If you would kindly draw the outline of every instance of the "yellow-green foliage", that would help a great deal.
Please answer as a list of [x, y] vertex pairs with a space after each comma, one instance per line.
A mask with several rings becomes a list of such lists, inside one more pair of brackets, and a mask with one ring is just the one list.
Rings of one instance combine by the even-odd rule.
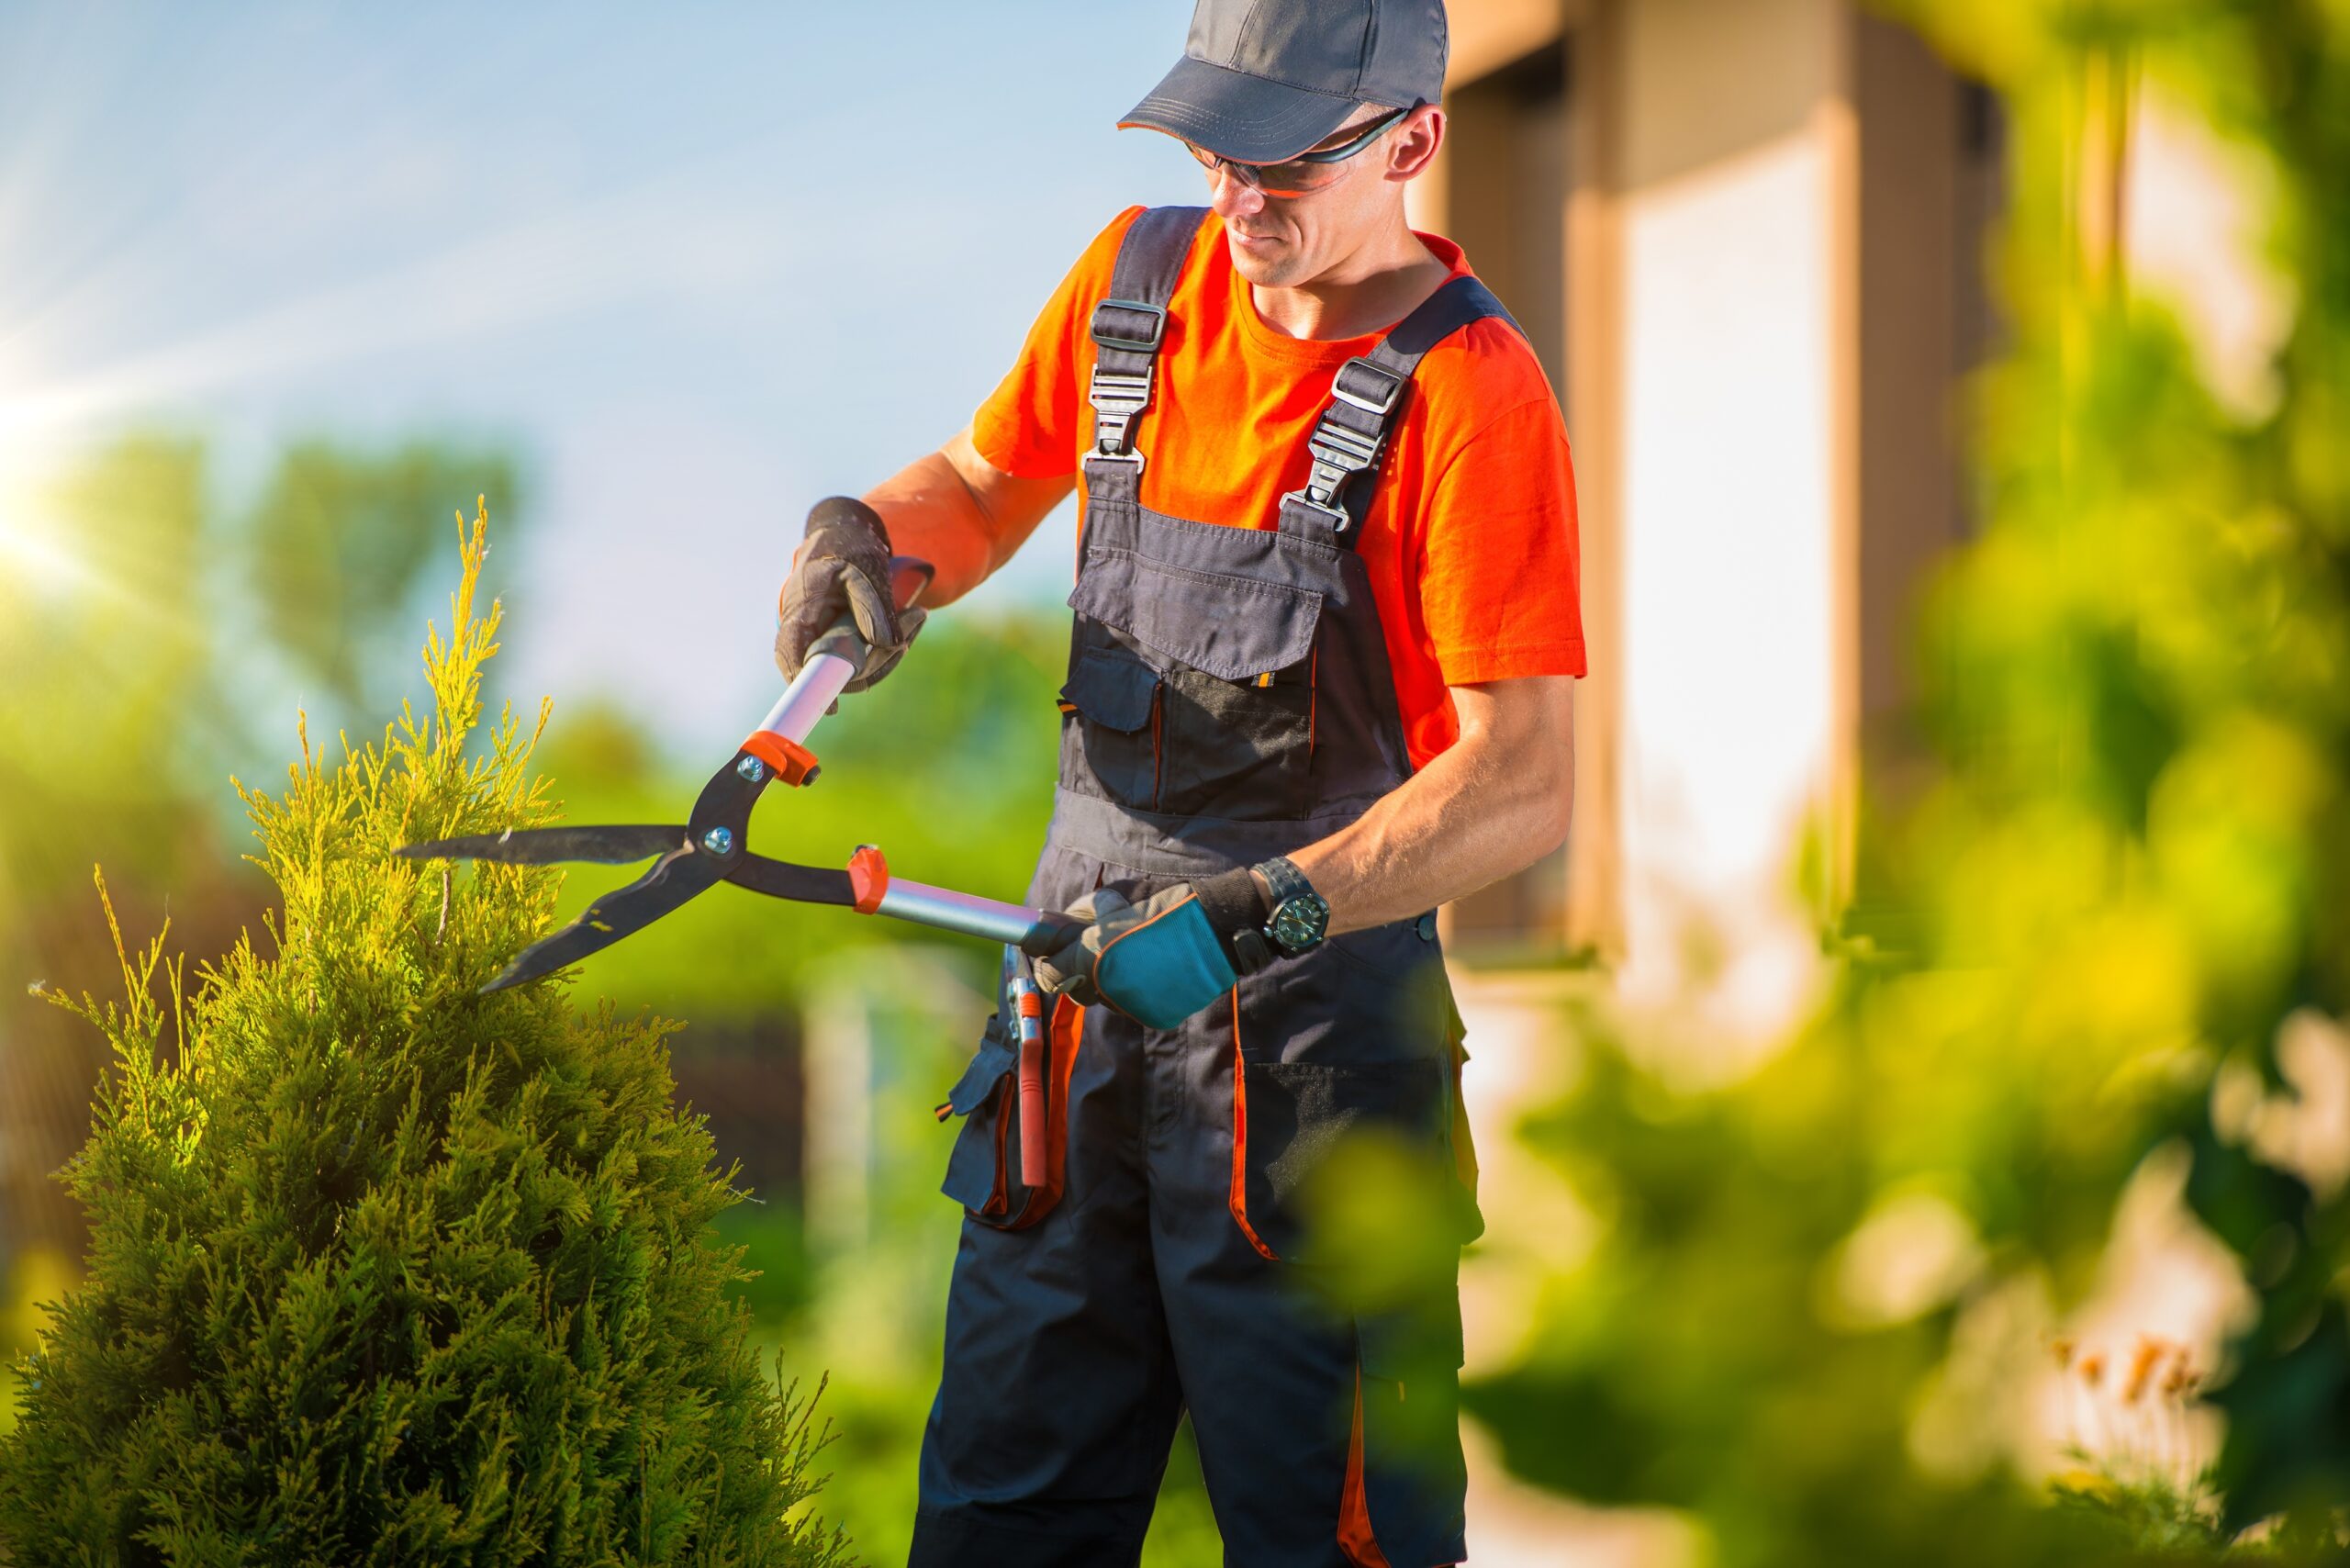
[[120, 1057], [67, 1182], [90, 1212], [88, 1280], [59, 1305], [24, 1375], [20, 1423], [0, 1445], [0, 1534], [19, 1562], [608, 1562], [822, 1564], [840, 1554], [806, 1515], [809, 1407], [762, 1373], [733, 1292], [741, 1254], [717, 1244], [711, 1221], [737, 1200], [699, 1120], [674, 1110], [663, 1023], [575, 1010], [554, 984], [481, 998], [476, 989], [548, 921], [556, 876], [494, 866], [457, 876], [389, 855], [405, 841], [548, 820], [524, 735], [509, 712], [470, 753], [499, 611], [474, 607], [487, 515], [469, 532], [448, 642], [434, 634], [425, 655], [438, 712], [330, 766], [304, 748], [281, 797], [244, 792], [284, 907], [263, 950], [247, 939], [183, 1002], [180, 970], [154, 946], [124, 963], [128, 1002], [71, 1003], [106, 1034]]
[[[2243, 1266], [2258, 1314], [2228, 1348], [2213, 1400], [2228, 1419], [2217, 1475], [2231, 1528], [2283, 1517], [2288, 1534], [2333, 1546], [2350, 1485], [2350, 1194], [2273, 1163], [2211, 1110], [2214, 1065], [2228, 1061], [2283, 1090], [2288, 1025], [2349, 1017], [2350, 693], [2342, 663], [2350, 614], [2350, 10], [2336, 0], [2153, 0], [2141, 4], [1902, 0], [1940, 45], [1997, 83], [2015, 115], [2014, 207], [2002, 264], [2015, 348], [1985, 386], [1981, 472], [1993, 517], [1983, 543], [1961, 557], [1928, 610], [1950, 678], [1930, 697], [1930, 715], [1956, 765], [1952, 780], [1883, 843], [1885, 863], [1931, 917], [1922, 957], [1943, 969], [1986, 964], [1997, 977], [1975, 1034], [2003, 1040], [2042, 1063], [2047, 1130], [2017, 1145], [2008, 1235], [2043, 1244], [2079, 1218], [2107, 1149], [2175, 1137], [2191, 1153], [2187, 1199]], [[2157, 105], [2195, 121], [2229, 157], [2256, 221], [2254, 258], [2289, 305], [2253, 387], [2229, 396], [2161, 293], [2136, 280], [2094, 193], [2131, 175], [2118, 154]]]

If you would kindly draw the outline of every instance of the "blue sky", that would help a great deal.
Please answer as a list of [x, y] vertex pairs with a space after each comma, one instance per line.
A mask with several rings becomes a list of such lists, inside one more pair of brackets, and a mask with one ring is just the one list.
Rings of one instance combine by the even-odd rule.
[[[313, 431], [364, 441], [439, 431], [506, 436], [528, 456], [531, 511], [510, 613], [511, 687], [569, 702], [607, 692], [652, 717], [673, 742], [732, 734], [772, 696], [772, 594], [811, 500], [867, 487], [954, 431], [1009, 364], [1028, 321], [1084, 242], [1124, 204], [1200, 198], [1195, 170], [1166, 139], [1113, 126], [1180, 52], [1189, 8], [1181, 0], [991, 0], [986, 5], [121, 5], [95, 0], [19, 0], [0, 9], [0, 460], [52, 463], [125, 427], [163, 425], [209, 438], [224, 498], [238, 498], [281, 440]], [[1055, 601], [1066, 587], [1070, 532], [1066, 508], [981, 599]]]

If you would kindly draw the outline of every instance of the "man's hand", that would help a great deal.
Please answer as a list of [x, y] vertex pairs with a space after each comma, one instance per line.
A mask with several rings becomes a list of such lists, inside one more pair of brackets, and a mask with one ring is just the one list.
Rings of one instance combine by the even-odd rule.
[[837, 496], [819, 502], [809, 514], [805, 539], [780, 595], [775, 652], [777, 665], [787, 679], [797, 678], [810, 645], [845, 613], [854, 615], [858, 632], [870, 649], [862, 669], [844, 686], [846, 691], [862, 691], [889, 674], [901, 657], [926, 618], [923, 610], [896, 607], [891, 586], [891, 543], [881, 517], [861, 500]]
[[1069, 907], [1069, 915], [1086, 924], [1053, 953], [1035, 961], [1036, 977], [1046, 991], [1090, 1005], [1102, 1001], [1151, 1028], [1171, 1028], [1225, 996], [1236, 983], [1239, 959], [1232, 942], [1237, 933], [1262, 918], [1262, 900], [1249, 871], [1243, 869], [1166, 889], [1136, 906], [1115, 889], [1101, 889]]

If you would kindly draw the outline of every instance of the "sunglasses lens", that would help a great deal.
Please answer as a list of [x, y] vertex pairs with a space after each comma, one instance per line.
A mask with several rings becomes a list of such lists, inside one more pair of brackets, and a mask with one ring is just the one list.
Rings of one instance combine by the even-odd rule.
[[1187, 150], [1197, 163], [1213, 175], [1221, 165], [1242, 184], [1257, 188], [1269, 196], [1303, 196], [1333, 183], [1343, 175], [1343, 167], [1337, 164], [1297, 162], [1268, 165], [1248, 164], [1223, 159], [1193, 144], [1186, 143]]
[[1290, 162], [1265, 166], [1256, 171], [1258, 184], [1269, 194], [1302, 195], [1332, 184], [1344, 175], [1343, 165], [1322, 163]]

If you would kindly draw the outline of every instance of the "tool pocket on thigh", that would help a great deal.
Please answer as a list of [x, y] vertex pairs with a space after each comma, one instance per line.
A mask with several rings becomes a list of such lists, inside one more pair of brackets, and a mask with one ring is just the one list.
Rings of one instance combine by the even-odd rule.
[[1464, 1358], [1457, 1284], [1405, 1305], [1356, 1316], [1358, 1378], [1339, 1529], [1340, 1544], [1351, 1562], [1456, 1562], [1463, 1553], [1465, 1466], [1458, 1426], [1459, 1372]]
[[939, 1121], [963, 1120], [950, 1151], [942, 1193], [962, 1204], [973, 1220], [1010, 1230], [1035, 1225], [1058, 1204], [1063, 1192], [1066, 1152], [1066, 1100], [1069, 1065], [1081, 1027], [1082, 1010], [1062, 999], [1049, 1021], [1046, 1080], [1047, 1180], [1033, 1188], [1021, 1180], [1017, 1037], [1007, 1008], [1001, 1006], [990, 1019], [976, 1053], [946, 1101], [934, 1110]]
[[[1434, 1058], [1337, 1065], [1248, 1059], [1235, 1040], [1233, 1164], [1229, 1203], [1233, 1215], [1256, 1249], [1267, 1258], [1310, 1264], [1340, 1260], [1309, 1226], [1304, 1199], [1315, 1175], [1340, 1146], [1356, 1137], [1383, 1139], [1401, 1163], [1382, 1160], [1376, 1168], [1397, 1172], [1418, 1191], [1418, 1183], [1439, 1178], [1448, 1183], [1445, 1071]], [[1450, 1218], [1449, 1201], [1440, 1201], [1435, 1213]]]
[[[1234, 1122], [1230, 1207], [1237, 1222], [1260, 1254], [1302, 1262], [1347, 1261], [1313, 1254], [1331, 1247], [1306, 1235], [1302, 1211], [1319, 1169], [1340, 1145], [1359, 1135], [1383, 1144], [1364, 1170], [1383, 1175], [1391, 1189], [1374, 1195], [1395, 1212], [1388, 1238], [1410, 1239], [1432, 1267], [1446, 1265], [1449, 1249], [1475, 1238], [1483, 1229], [1474, 1196], [1475, 1165], [1460, 1093], [1462, 1027], [1430, 921], [1401, 921], [1327, 939], [1322, 946], [1242, 980], [1235, 991], [1232, 1014]], [[1359, 1210], [1345, 1228], [1360, 1233], [1369, 1223]]]

